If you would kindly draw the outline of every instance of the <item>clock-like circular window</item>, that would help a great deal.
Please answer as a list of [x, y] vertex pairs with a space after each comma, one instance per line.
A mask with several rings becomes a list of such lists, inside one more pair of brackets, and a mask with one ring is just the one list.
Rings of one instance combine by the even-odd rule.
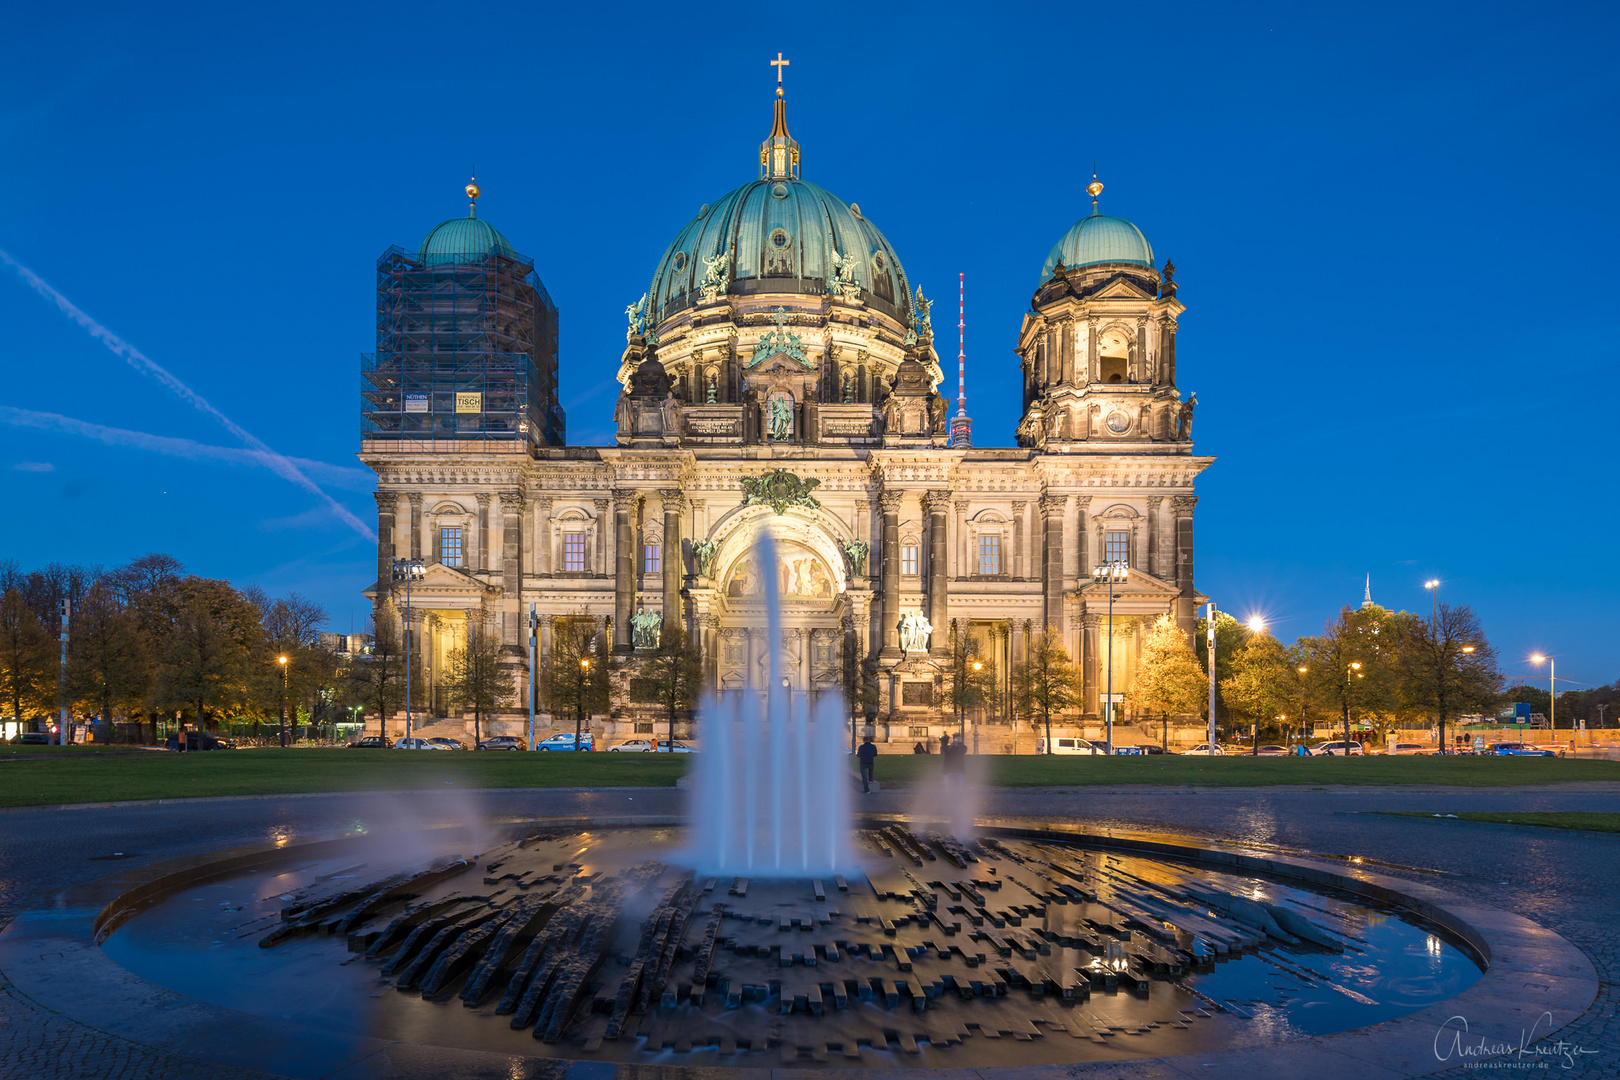
[[770, 235], [770, 242], [775, 249], [782, 249], [789, 245], [790, 239], [788, 234], [785, 230], [778, 228]]
[[883, 254], [880, 252], [873, 257], [873, 268], [877, 271], [881, 272], [886, 270], [886, 261]]
[[779, 183], [773, 186], [771, 193], [774, 199], [785, 199], [788, 193], [788, 187], [784, 184]]
[[683, 271], [688, 264], [688, 258], [685, 252], [677, 252], [673, 260], [674, 268], [678, 271]]
[[1109, 432], [1116, 435], [1124, 434], [1130, 427], [1129, 418], [1122, 412], [1116, 411], [1109, 414], [1106, 423]]

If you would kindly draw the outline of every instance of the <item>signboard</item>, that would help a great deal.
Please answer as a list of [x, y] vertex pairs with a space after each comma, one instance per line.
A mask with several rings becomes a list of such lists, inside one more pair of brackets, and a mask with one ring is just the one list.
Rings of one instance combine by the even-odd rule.
[[1106, 694], [1099, 695], [1103, 703], [1125, 704], [1126, 696], [1124, 693], [1117, 693], [1112, 695]]
[[478, 392], [456, 392], [455, 397], [455, 410], [458, 414], [467, 413], [482, 413], [482, 394]]
[[1530, 703], [1526, 702], [1515, 702], [1513, 706], [1515, 722], [1530, 722], [1532, 714], [1532, 707]]
[[430, 395], [426, 394], [405, 394], [404, 411], [408, 413], [426, 413], [430, 411]]

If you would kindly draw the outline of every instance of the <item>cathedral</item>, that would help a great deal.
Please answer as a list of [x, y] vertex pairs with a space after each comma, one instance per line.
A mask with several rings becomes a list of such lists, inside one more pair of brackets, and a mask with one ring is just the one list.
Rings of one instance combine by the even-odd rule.
[[[1050, 627], [1081, 668], [1082, 705], [1070, 728], [1092, 731], [1111, 685], [1120, 701], [1148, 626], [1166, 612], [1193, 633], [1195, 477], [1214, 459], [1195, 455], [1190, 430], [1195, 401], [1177, 391], [1177, 284], [1136, 225], [1099, 212], [1100, 182], [1090, 183], [1091, 208], [1048, 250], [1013, 345], [1021, 363], [1022, 415], [1013, 447], [976, 447], [962, 401], [951, 419], [931, 305], [887, 239], [860, 208], [802, 178], [800, 144], [790, 135], [779, 67], [771, 129], [758, 151], [757, 177], [703, 206], [654, 261], [647, 290], [628, 310], [613, 447], [569, 447], [557, 394], [558, 315], [530, 261], [476, 211], [477, 184], [468, 184], [469, 212], [435, 227], [416, 249], [390, 248], [377, 263], [377, 351], [362, 358], [362, 461], [377, 473], [378, 580], [367, 596], [406, 608], [396, 560], [419, 562], [410, 602], [411, 657], [419, 678], [413, 725], [461, 733], [463, 708], [443, 687], [447, 662], [476, 619], [498, 640], [517, 702], [484, 730], [519, 734], [527, 721], [532, 634], [542, 732], [575, 723], [547, 713], [545, 687], [561, 635], [586, 635], [630, 671], [672, 626], [684, 631], [710, 688], [763, 691], [773, 648], [792, 690], [813, 695], [840, 689], [852, 664], [875, 692], [863, 711], [877, 740], [909, 744], [957, 727], [942, 705], [951, 642], [969, 642], [997, 689], [980, 717], [988, 734], [1030, 729], [1016, 709], [1010, 678], [1034, 638]], [[607, 744], [648, 732], [661, 713], [620, 681], [592, 728]], [[783, 641], [766, 641], [766, 574], [781, 594]], [[764, 529], [776, 537], [776, 566], [758, 565], [753, 540]], [[1113, 582], [1094, 583], [1101, 564], [1115, 565]]]

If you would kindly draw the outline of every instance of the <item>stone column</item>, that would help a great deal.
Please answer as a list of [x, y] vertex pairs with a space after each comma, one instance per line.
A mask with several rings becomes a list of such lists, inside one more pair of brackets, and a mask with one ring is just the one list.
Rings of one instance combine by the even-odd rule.
[[[971, 577], [977, 570], [977, 553], [969, 549], [970, 532], [967, 525], [968, 500], [958, 500], [953, 503], [955, 514], [954, 526], [956, 538], [953, 578], [959, 579]], [[1003, 564], [1003, 573], [1008, 569]]]
[[902, 493], [897, 491], [885, 491], [878, 497], [882, 521], [881, 575], [883, 656], [892, 658], [900, 656], [898, 627], [899, 611], [899, 581], [900, 577], [898, 519]]
[[947, 515], [951, 505], [951, 496], [949, 491], [931, 491], [924, 497], [929, 519], [930, 560], [929, 573], [929, 619], [935, 629], [931, 639], [931, 651], [936, 654], [948, 653], [948, 617]]
[[597, 615], [593, 617], [593, 627], [592, 650], [594, 654], [596, 647], [596, 642], [602, 640], [608, 629], [606, 616]]
[[1011, 563], [1009, 567], [1010, 576], [1017, 580], [1024, 580], [1027, 576], [1024, 558], [1024, 532], [1027, 503], [1023, 501], [1014, 501], [1011, 505], [1013, 517], [1013, 550], [1011, 554]]
[[477, 546], [469, 551], [471, 569], [482, 572], [493, 569], [495, 565], [491, 556], [490, 525], [490, 508], [492, 496], [490, 492], [478, 492], [475, 496], [478, 508], [476, 521], [477, 529]]
[[1162, 496], [1147, 496], [1147, 541], [1146, 568], [1149, 573], [1157, 577], [1163, 577], [1162, 558], [1159, 536]]
[[1103, 616], [1093, 613], [1075, 616], [1075, 623], [1082, 639], [1080, 647], [1083, 658], [1083, 678], [1082, 711], [1086, 716], [1098, 716], [1101, 711], [1101, 698], [1102, 660], [1100, 652]]
[[706, 613], [698, 616], [700, 660], [707, 691], [718, 692], [720, 672], [719, 663], [719, 616], [711, 613]]
[[683, 566], [683, 555], [680, 525], [684, 497], [679, 489], [664, 489], [659, 491], [664, 516], [662, 569], [663, 627], [665, 632], [682, 625], [680, 601], [680, 588]]
[[410, 547], [409, 557], [414, 560], [422, 559], [422, 509], [423, 497], [421, 493], [413, 492], [408, 494], [409, 512]]
[[375, 491], [374, 496], [377, 508], [377, 533], [378, 537], [377, 558], [377, 587], [379, 600], [388, 594], [392, 587], [393, 560], [396, 556], [394, 531], [398, 500], [397, 492]]
[[1062, 626], [1063, 592], [1063, 522], [1067, 501], [1066, 495], [1041, 496], [1040, 503], [1045, 535], [1042, 572], [1044, 583], [1044, 624], [1061, 632]]
[[1188, 635], [1190, 641], [1195, 633], [1197, 622], [1194, 577], [1193, 513], [1197, 502], [1197, 496], [1173, 496], [1172, 501], [1176, 522], [1176, 583], [1180, 592], [1175, 604], [1177, 622]]
[[525, 500], [521, 490], [510, 489], [500, 491], [502, 523], [502, 547], [501, 568], [503, 591], [501, 639], [503, 646], [520, 646], [518, 627], [520, 620], [518, 614], [521, 596], [522, 567], [521, 522]]
[[596, 515], [596, 540], [595, 549], [589, 569], [598, 576], [607, 576], [607, 554], [609, 549], [608, 536], [608, 520], [609, 500], [599, 499], [593, 501]]
[[633, 536], [632, 516], [637, 493], [631, 489], [615, 489], [613, 495], [615, 518], [615, 590], [613, 624], [614, 643], [613, 651], [616, 655], [633, 653], [633, 641], [630, 631], [630, 618], [634, 608], [635, 592]]
[[[1088, 539], [1089, 509], [1093, 496], [1077, 496], [1076, 501], [1077, 520], [1076, 525], [1077, 549], [1077, 572], [1076, 576], [1078, 581], [1088, 581], [1092, 578], [1093, 563], [1089, 555]], [[1099, 559], [1103, 549], [1099, 546], [1097, 550]]]
[[548, 578], [553, 572], [554, 531], [552, 525], [553, 498], [543, 497], [537, 500], [536, 527], [534, 531], [534, 542], [537, 548], [537, 573]]
[[1098, 353], [1098, 318], [1092, 317], [1087, 320], [1086, 341], [1086, 355], [1083, 362], [1085, 374], [1083, 378], [1076, 381], [1089, 383], [1098, 381], [1100, 377]]

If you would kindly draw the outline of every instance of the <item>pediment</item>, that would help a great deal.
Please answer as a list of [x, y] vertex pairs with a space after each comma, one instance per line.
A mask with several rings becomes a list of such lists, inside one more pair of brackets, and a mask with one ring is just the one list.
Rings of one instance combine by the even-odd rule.
[[1156, 298], [1156, 294], [1143, 289], [1128, 278], [1120, 277], [1109, 282], [1090, 295], [1092, 299], [1119, 299], [1152, 300]]
[[813, 366], [808, 360], [801, 362], [784, 352], [778, 352], [761, 362], [758, 366], [750, 365], [752, 371], [763, 374], [780, 373], [802, 374]]
[[426, 569], [424, 578], [413, 585], [413, 589], [419, 591], [446, 590], [456, 591], [475, 590], [481, 593], [485, 589], [484, 585], [465, 571], [445, 566], [439, 563], [432, 563]]
[[[1179, 588], [1139, 569], [1132, 568], [1126, 581], [1117, 586], [1115, 595], [1123, 599], [1172, 599], [1180, 595]], [[1102, 599], [1102, 603], [1106, 605], [1106, 595], [1101, 587], [1095, 587], [1095, 591]]]

